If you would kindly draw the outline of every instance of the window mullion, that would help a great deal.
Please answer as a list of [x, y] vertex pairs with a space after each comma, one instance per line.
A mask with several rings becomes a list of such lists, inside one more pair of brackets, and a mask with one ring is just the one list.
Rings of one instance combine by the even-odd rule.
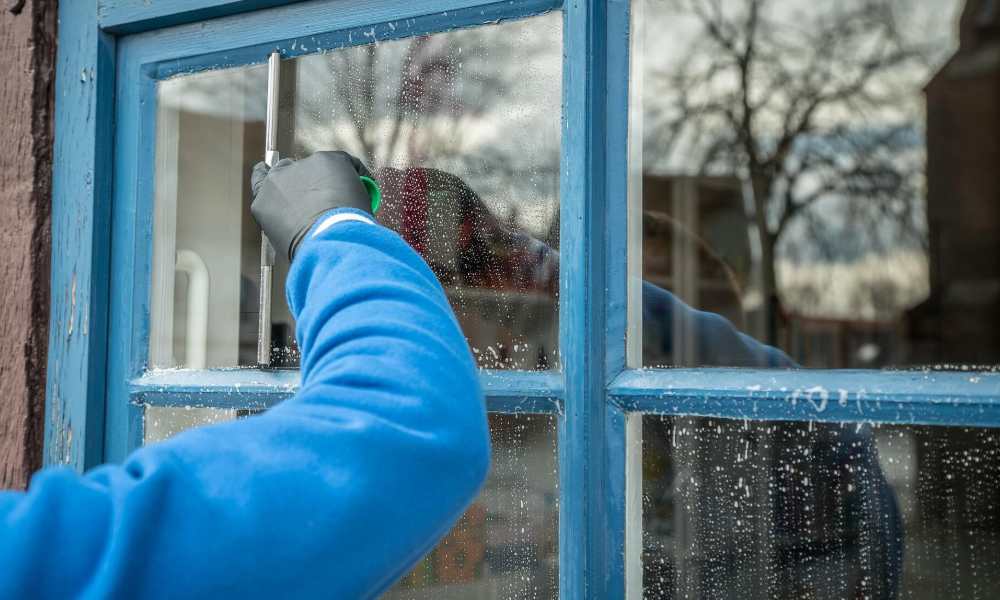
[[625, 591], [625, 477], [628, 442], [627, 417], [607, 402], [606, 384], [624, 367], [626, 316], [626, 214], [625, 207], [627, 136], [627, 4], [588, 0], [564, 5], [564, 114], [562, 184], [560, 303], [560, 342], [564, 380], [564, 416], [560, 423], [559, 446], [561, 503], [560, 514], [560, 594], [563, 599], [624, 597]]

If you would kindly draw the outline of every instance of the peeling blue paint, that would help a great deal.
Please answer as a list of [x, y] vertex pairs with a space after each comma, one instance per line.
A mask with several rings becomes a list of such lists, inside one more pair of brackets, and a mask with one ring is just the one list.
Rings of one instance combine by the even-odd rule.
[[53, 170], [51, 304], [44, 457], [45, 464], [65, 464], [81, 471], [103, 461], [104, 390], [107, 354], [104, 335], [85, 335], [92, 329], [104, 332], [107, 320], [108, 298], [109, 203], [111, 184], [112, 120], [115, 40], [98, 30], [95, 2], [62, 2], [59, 7], [59, 50], [57, 63], [54, 165]]

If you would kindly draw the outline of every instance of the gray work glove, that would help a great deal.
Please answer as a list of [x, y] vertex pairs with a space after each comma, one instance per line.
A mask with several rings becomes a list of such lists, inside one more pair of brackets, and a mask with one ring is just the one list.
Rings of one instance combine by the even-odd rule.
[[372, 201], [364, 184], [360, 180], [361, 176], [371, 177], [371, 173], [360, 160], [343, 151], [321, 151], [297, 162], [285, 158], [269, 168], [262, 162], [254, 166], [251, 181], [253, 196], [251, 213], [271, 242], [276, 251], [291, 260], [300, 241], [321, 214], [332, 209], [349, 207], [359, 209], [371, 214]]

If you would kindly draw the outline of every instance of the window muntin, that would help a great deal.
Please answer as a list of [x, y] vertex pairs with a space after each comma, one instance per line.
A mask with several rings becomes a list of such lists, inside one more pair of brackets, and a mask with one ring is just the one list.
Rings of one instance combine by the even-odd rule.
[[[286, 60], [282, 67], [278, 145], [281, 156], [299, 158], [319, 150], [344, 149], [363, 157], [383, 186], [384, 199], [378, 219], [404, 236], [429, 262], [446, 289], [480, 365], [491, 369], [547, 369], [558, 364], [558, 199], [561, 86], [561, 17], [553, 13], [518, 21], [342, 49]], [[176, 77], [159, 83], [158, 144], [150, 364], [154, 367], [228, 367], [256, 365], [259, 232], [249, 214], [249, 168], [263, 157], [264, 70], [257, 66]], [[288, 263], [277, 260], [272, 307], [272, 365], [280, 367], [298, 366], [293, 323], [282, 293]]]
[[[633, 99], [633, 110], [642, 112], [632, 135], [642, 141], [641, 170], [634, 185], [641, 190], [644, 366], [689, 366], [867, 368], [998, 364], [1000, 348], [996, 343], [996, 308], [1000, 293], [996, 189], [989, 177], [996, 159], [973, 160], [993, 146], [993, 137], [974, 120], [955, 120], [956, 113], [974, 110], [980, 96], [957, 75], [975, 56], [960, 47], [956, 21], [963, 2], [846, 2], [818, 5], [796, 0], [769, 3], [635, 0], [632, 8], [641, 14], [632, 46], [642, 93]], [[716, 342], [720, 316], [753, 339]], [[710, 315], [698, 315], [669, 306], [674, 299]], [[769, 353], [752, 340], [781, 349], [787, 356]]]

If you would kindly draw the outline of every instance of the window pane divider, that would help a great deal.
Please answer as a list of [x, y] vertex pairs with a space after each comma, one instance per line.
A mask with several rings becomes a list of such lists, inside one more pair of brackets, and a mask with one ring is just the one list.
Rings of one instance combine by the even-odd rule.
[[636, 369], [623, 372], [612, 381], [609, 390], [614, 402], [625, 411], [760, 420], [896, 423], [940, 425], [1000, 426], [1000, 373], [982, 372], [824, 370], [766, 370], [713, 368], [709, 369]]
[[[299, 370], [263, 370], [245, 368], [197, 370], [189, 369], [167, 369], [150, 371], [132, 380], [129, 385], [129, 393], [133, 403], [162, 407], [191, 407], [226, 409], [255, 409], [268, 408], [292, 396], [299, 388]], [[509, 413], [557, 414], [562, 412], [562, 383], [558, 372], [513, 372], [482, 370], [480, 374], [480, 384], [486, 397], [487, 408], [490, 412]]]
[[565, 381], [565, 412], [559, 430], [560, 523], [560, 599], [641, 597], [641, 583], [625, 562], [635, 557], [641, 535], [638, 512], [626, 510], [632, 488], [625, 479], [638, 457], [633, 449], [638, 421], [611, 403], [606, 386], [626, 365], [627, 293], [627, 213], [625, 203], [628, 182], [625, 161], [628, 151], [628, 2], [581, 0], [564, 5], [563, 131], [560, 220], [560, 351]]

